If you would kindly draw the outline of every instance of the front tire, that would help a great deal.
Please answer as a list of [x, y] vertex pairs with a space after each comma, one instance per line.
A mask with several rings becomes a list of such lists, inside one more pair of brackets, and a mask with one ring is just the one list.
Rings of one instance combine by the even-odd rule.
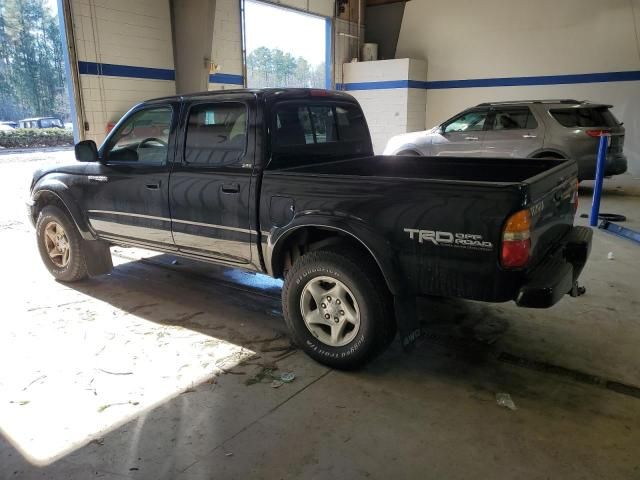
[[343, 249], [310, 252], [299, 258], [288, 272], [285, 281], [282, 296], [284, 317], [295, 343], [310, 356], [321, 363], [337, 369], [352, 369], [364, 365], [388, 346], [395, 334], [395, 322], [390, 294], [376, 265], [369, 256], [355, 249]]
[[49, 272], [58, 280], [66, 282], [75, 282], [87, 277], [87, 271], [84, 242], [71, 218], [59, 207], [50, 205], [43, 208], [39, 215], [36, 225], [37, 243], [42, 260]]

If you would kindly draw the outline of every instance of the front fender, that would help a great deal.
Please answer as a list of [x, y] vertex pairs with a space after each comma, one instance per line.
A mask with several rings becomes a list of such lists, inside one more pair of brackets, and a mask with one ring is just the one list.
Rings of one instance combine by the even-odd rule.
[[265, 261], [269, 274], [273, 275], [276, 270], [276, 262], [278, 262], [287, 238], [304, 228], [317, 228], [339, 232], [348, 236], [363, 246], [371, 255], [380, 269], [390, 291], [395, 295], [400, 294], [406, 290], [400, 270], [399, 263], [389, 242], [359, 219], [347, 216], [303, 213], [298, 215], [286, 226], [272, 229], [268, 236], [266, 244]]
[[97, 235], [91, 227], [85, 214], [76, 201], [68, 186], [55, 175], [43, 177], [37, 181], [32, 190], [30, 203], [35, 206], [40, 204], [43, 199], [43, 196], [52, 195], [58, 199], [64, 206], [70, 215], [82, 237], [86, 240], [93, 240], [97, 239]]

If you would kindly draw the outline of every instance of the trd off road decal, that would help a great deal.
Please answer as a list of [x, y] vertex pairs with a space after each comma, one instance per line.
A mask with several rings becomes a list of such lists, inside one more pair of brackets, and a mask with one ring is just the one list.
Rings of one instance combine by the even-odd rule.
[[426, 242], [438, 246], [461, 248], [479, 250], [492, 250], [493, 246], [491, 242], [483, 240], [482, 235], [465, 233], [456, 233], [441, 231], [424, 230], [405, 228], [404, 232], [408, 233], [410, 240], [416, 240], [421, 244]]

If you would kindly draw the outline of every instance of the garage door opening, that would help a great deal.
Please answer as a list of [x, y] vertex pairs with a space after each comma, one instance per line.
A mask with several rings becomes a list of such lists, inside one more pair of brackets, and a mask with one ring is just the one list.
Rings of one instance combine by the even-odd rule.
[[301, 12], [257, 1], [247, 0], [244, 4], [244, 29], [246, 53], [247, 86], [251, 88], [284, 87], [331, 88], [329, 69], [330, 63], [330, 43], [331, 27], [330, 20], [324, 17]]
[[[67, 82], [65, 48], [61, 36], [57, 0], [45, 0], [38, 2], [25, 2], [17, 0], [0, 1], [0, 99], [0, 130], [23, 129], [72, 129], [72, 110], [67, 92]], [[33, 138], [24, 141], [37, 143], [39, 139]], [[34, 131], [29, 138], [36, 136]], [[47, 142], [55, 141], [49, 138]]]

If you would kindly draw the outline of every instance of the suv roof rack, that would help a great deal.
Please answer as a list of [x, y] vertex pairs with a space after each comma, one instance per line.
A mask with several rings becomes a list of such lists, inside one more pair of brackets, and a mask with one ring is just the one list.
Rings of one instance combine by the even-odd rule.
[[523, 104], [552, 104], [556, 103], [561, 104], [577, 104], [586, 103], [586, 101], [580, 101], [572, 99], [542, 99], [538, 100], [520, 100], [493, 102], [486, 102], [478, 104], [478, 106], [506, 105]]

